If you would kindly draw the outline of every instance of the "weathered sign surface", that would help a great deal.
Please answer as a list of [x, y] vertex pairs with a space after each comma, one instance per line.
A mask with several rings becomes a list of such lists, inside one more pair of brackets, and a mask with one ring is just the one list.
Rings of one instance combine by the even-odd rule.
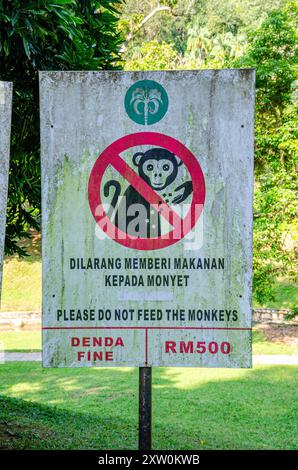
[[254, 70], [235, 70], [152, 72], [42, 72], [40, 76], [42, 167], [43, 239], [43, 364], [47, 367], [110, 366], [145, 366], [251, 367], [251, 312]]
[[8, 82], [0, 82], [0, 303], [1, 301], [1, 292], [2, 278], [3, 260], [5, 236], [6, 212], [8, 185], [9, 157], [10, 140], [11, 120], [12, 96], [12, 83]]

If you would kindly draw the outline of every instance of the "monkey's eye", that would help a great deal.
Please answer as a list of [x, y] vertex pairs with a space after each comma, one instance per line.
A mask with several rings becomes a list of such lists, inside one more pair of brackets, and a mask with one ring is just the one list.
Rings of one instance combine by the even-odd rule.
[[150, 171], [154, 170], [153, 169], [153, 165], [151, 164], [150, 164], [147, 166], [147, 170]]
[[169, 169], [169, 165], [168, 164], [164, 164], [163, 166], [163, 170], [166, 171], [170, 170]]

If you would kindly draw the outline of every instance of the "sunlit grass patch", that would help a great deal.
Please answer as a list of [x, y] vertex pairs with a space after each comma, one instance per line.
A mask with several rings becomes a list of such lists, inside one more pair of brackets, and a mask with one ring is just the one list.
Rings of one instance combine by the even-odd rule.
[[[153, 368], [153, 449], [297, 449], [297, 390], [298, 368], [289, 366], [271, 366], [240, 370], [217, 369]], [[0, 422], [5, 423], [0, 429], [0, 447], [47, 449], [51, 448], [74, 449], [80, 448], [109, 449], [137, 449], [138, 403], [138, 368], [94, 369], [42, 369], [38, 363], [8, 363], [0, 366]], [[17, 433], [8, 441], [6, 432], [7, 428]], [[23, 436], [19, 431], [23, 427], [25, 431]]]

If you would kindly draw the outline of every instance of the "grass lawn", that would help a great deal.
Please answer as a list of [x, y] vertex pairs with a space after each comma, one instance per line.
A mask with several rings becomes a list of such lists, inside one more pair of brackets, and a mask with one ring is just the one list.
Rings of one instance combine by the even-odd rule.
[[[41, 350], [41, 331], [23, 330], [18, 331], [0, 331], [0, 341], [6, 351], [17, 352], [33, 352]], [[262, 325], [255, 325], [253, 332], [253, 354], [284, 354], [289, 355], [298, 354], [297, 342], [284, 342], [282, 335], [273, 341], [267, 338], [265, 333], [266, 331]], [[293, 331], [292, 335], [298, 337], [298, 326], [290, 326]], [[276, 325], [269, 327], [277, 330], [281, 327]]]
[[41, 350], [41, 331], [29, 330], [21, 330], [19, 331], [0, 331], [0, 343], [2, 343], [3, 349], [7, 351], [16, 352], [35, 352]]
[[[276, 354], [281, 355], [298, 355], [298, 325], [294, 327], [294, 325], [286, 327], [282, 325], [265, 325], [259, 324], [254, 326], [252, 337], [253, 343], [253, 355], [272, 355]], [[266, 336], [267, 328], [275, 332], [276, 332], [276, 338], [270, 340], [270, 336]], [[277, 331], [282, 328], [286, 328], [286, 331], [291, 332], [291, 338], [284, 336], [290, 333], [285, 332], [285, 335]]]
[[41, 300], [42, 296], [41, 285], [41, 248], [40, 235], [33, 235], [32, 240], [25, 240], [22, 244], [31, 256], [24, 258], [20, 258], [17, 256], [6, 257], [4, 262], [1, 307], [1, 311], [41, 311]]
[[[290, 366], [271, 366], [267, 367], [257, 367], [251, 370], [164, 368], [153, 369], [153, 449], [298, 449], [297, 438], [297, 391], [298, 369]], [[137, 402], [138, 372], [136, 368], [96, 369], [42, 369], [38, 363], [7, 363], [0, 366], [0, 448], [41, 449], [137, 449], [137, 431], [138, 415]]]

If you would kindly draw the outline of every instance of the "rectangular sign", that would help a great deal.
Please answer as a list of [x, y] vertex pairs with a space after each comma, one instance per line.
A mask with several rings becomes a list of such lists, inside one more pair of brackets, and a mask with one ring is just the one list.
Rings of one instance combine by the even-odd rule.
[[12, 97], [12, 83], [8, 82], [0, 82], [0, 304], [1, 302], [1, 296], [2, 276], [4, 252], [5, 236], [6, 213], [8, 186], [9, 158], [10, 143], [11, 121]]
[[40, 72], [42, 171], [43, 257], [43, 363], [44, 367], [130, 366], [251, 367], [252, 208], [253, 198], [253, 153], [254, 73], [253, 69], [158, 72]]

